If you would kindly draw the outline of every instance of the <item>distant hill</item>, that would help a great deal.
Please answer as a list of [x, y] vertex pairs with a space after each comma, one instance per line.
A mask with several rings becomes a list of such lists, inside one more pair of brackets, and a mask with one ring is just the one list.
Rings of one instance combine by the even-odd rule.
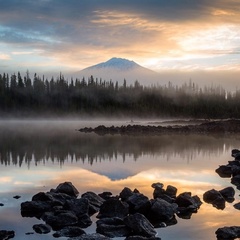
[[136, 62], [121, 58], [115, 58], [115, 57], [108, 60], [108, 61], [97, 64], [84, 69], [74, 74], [74, 76], [80, 78], [84, 77], [87, 78], [93, 75], [95, 79], [96, 77], [101, 78], [108, 81], [111, 80], [115, 82], [115, 81], [119, 81], [120, 84], [122, 84], [124, 79], [126, 79], [128, 84], [133, 84], [137, 79], [140, 83], [145, 84], [151, 84], [156, 83], [159, 78], [159, 74], [151, 70], [141, 66], [138, 64]]

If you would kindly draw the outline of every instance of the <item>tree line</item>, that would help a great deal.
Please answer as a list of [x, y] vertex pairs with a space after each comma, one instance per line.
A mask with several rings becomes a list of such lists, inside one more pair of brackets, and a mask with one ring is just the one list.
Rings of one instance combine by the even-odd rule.
[[43, 76], [41, 77], [36, 74], [31, 78], [28, 70], [22, 78], [20, 72], [11, 75], [4, 73], [0, 74], [0, 111], [2, 116], [5, 114], [17, 114], [21, 115], [32, 114], [53, 114], [57, 115], [74, 114], [79, 114], [113, 116], [128, 116], [151, 117], [184, 117], [207, 118], [240, 118], [240, 90], [233, 93], [227, 92], [220, 86], [206, 86], [202, 88], [191, 81], [180, 86], [170, 84], [170, 82], [166, 85], [159, 85], [143, 86], [137, 80], [133, 85], [128, 85], [125, 79], [122, 85], [117, 82], [101, 80], [92, 76], [87, 78], [77, 79], [79, 78], [67, 80], [61, 73], [58, 77], [49, 79]]

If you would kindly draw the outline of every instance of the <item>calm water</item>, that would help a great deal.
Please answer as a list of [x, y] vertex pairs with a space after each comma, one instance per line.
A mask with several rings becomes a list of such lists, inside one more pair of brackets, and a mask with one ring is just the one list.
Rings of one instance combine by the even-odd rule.
[[[17, 240], [34, 239], [53, 239], [52, 234], [44, 235], [25, 235], [26, 232], [33, 232], [32, 225], [40, 223], [39, 219], [31, 218], [22, 218], [20, 214], [20, 202], [31, 200], [32, 195], [40, 191], [47, 191], [57, 186], [61, 182], [70, 181], [75, 185], [81, 194], [87, 191], [92, 191], [99, 193], [110, 190], [114, 195], [119, 193], [124, 187], [135, 188], [152, 199], [153, 190], [150, 185], [155, 182], [161, 182], [166, 186], [170, 184], [178, 188], [178, 192], [191, 191], [193, 195], [198, 195], [201, 199], [204, 192], [213, 188], [218, 190], [231, 185], [230, 179], [222, 179], [215, 173], [215, 169], [222, 164], [226, 164], [228, 160], [232, 160], [231, 155], [232, 148], [240, 148], [240, 137], [233, 136], [166, 135], [154, 137], [101, 136], [81, 133], [75, 130], [86, 126], [96, 126], [100, 124], [111, 125], [122, 125], [127, 123], [123, 121], [27, 121], [8, 121], [0, 121], [0, 202], [4, 204], [0, 209], [0, 229], [15, 230]], [[240, 212], [233, 208], [233, 204], [239, 202], [239, 191], [236, 189], [235, 202], [227, 205], [223, 211], [216, 209], [204, 202], [199, 211], [188, 220], [177, 218], [178, 224], [165, 228], [157, 229], [159, 236], [164, 240], [176, 239], [181, 240], [195, 240], [216, 239], [215, 232], [219, 227], [236, 225], [240, 225]], [[86, 232], [95, 232], [95, 225], [93, 224]], [[17, 200], [12, 197], [19, 194], [21, 198]], [[147, 124], [147, 121], [143, 121], [138, 124]]]

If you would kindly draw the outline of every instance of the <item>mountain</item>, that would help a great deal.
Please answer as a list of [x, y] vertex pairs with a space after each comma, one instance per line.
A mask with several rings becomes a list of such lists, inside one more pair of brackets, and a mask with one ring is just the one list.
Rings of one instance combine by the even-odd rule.
[[94, 78], [102, 78], [102, 79], [107, 81], [111, 80], [115, 82], [116, 81], [117, 81], [121, 84], [122, 84], [124, 79], [126, 79], [128, 84], [132, 84], [137, 80], [142, 84], [150, 84], [155, 83], [158, 78], [159, 74], [151, 70], [141, 66], [135, 62], [126, 59], [113, 57], [109, 60], [108, 61], [97, 64], [84, 69], [76, 73], [75, 76], [81, 79], [82, 77], [89, 78], [92, 74]]

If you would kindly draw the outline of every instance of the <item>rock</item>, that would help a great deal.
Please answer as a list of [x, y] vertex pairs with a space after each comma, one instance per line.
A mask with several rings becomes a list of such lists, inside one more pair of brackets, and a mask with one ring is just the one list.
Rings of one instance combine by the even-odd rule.
[[193, 197], [192, 197], [190, 192], [186, 192], [179, 194], [178, 197], [177, 197], [175, 202], [177, 203], [179, 207], [188, 207], [192, 205], [193, 206], [196, 208], [199, 208], [202, 203], [198, 197], [197, 196]]
[[35, 233], [33, 232], [26, 232], [25, 235], [33, 235]]
[[102, 234], [111, 238], [118, 237], [122, 237], [126, 236], [130, 234], [130, 230], [125, 224], [122, 219], [118, 218], [105, 218], [101, 219], [96, 222], [97, 226], [97, 230], [96, 228], [97, 233], [98, 233]]
[[149, 215], [151, 218], [163, 221], [170, 221], [174, 216], [174, 215], [177, 211], [177, 204], [171, 204], [167, 202], [164, 200], [157, 198], [158, 199], [151, 200], [151, 205], [152, 203], [151, 209]]
[[211, 204], [218, 209], [219, 209], [223, 210], [225, 207], [225, 200], [219, 191], [218, 191], [214, 189], [208, 191], [203, 194], [203, 199], [206, 203], [210, 203]]
[[129, 205], [129, 209], [130, 213], [134, 213], [138, 212], [144, 214], [144, 215], [148, 213], [151, 207], [151, 204], [147, 196], [142, 195], [144, 194], [137, 193], [133, 193], [126, 201]]
[[[234, 165], [232, 167], [231, 165], [232, 175], [233, 176], [235, 176], [240, 174], [240, 166]], [[238, 162], [240, 162], [239, 160]]]
[[21, 204], [21, 215], [24, 217], [39, 217], [45, 212], [50, 211], [52, 210], [52, 206], [51, 202], [33, 201], [27, 201], [22, 203]]
[[64, 228], [54, 233], [53, 235], [55, 238], [64, 237], [76, 237], [80, 236], [84, 234], [86, 234], [84, 230], [83, 231], [80, 227], [72, 226], [67, 226], [69, 227], [64, 227]]
[[163, 188], [164, 185], [161, 183], [154, 183], [151, 185], [154, 189], [153, 196], [154, 199], [158, 198], [162, 198], [162, 194], [163, 195], [165, 194], [165, 190]]
[[235, 195], [235, 191], [233, 187], [229, 187], [225, 188], [219, 191], [221, 195], [222, 195], [225, 200], [226, 201], [230, 203], [231, 203], [235, 200], [234, 195]]
[[34, 225], [33, 226], [33, 230], [37, 233], [42, 234], [46, 234], [50, 232], [51, 231], [51, 227], [49, 225], [45, 224], [36, 224]]
[[132, 190], [129, 188], [125, 187], [120, 193], [119, 196], [122, 201], [126, 201], [128, 198], [134, 194]]
[[235, 209], [240, 210], [240, 202], [238, 203], [237, 203], [233, 205]]
[[87, 199], [89, 202], [89, 215], [92, 215], [99, 211], [100, 207], [103, 203], [105, 200], [93, 192], [87, 192], [81, 195], [83, 196], [80, 196], [84, 199]]
[[100, 234], [96, 233], [92, 234], [84, 234], [78, 237], [70, 238], [67, 239], [69, 240], [111, 240], [110, 238]]
[[165, 193], [167, 195], [172, 198], [176, 198], [177, 190], [177, 188], [173, 186], [169, 185], [168, 185], [166, 190]]
[[77, 226], [81, 227], [82, 228], [86, 228], [90, 226], [91, 226], [92, 222], [92, 221], [89, 215], [88, 214], [84, 214], [79, 216], [78, 217], [78, 221]]
[[102, 199], [107, 200], [111, 198], [112, 197], [112, 193], [110, 192], [105, 192], [98, 194]]
[[0, 203], [0, 207], [4, 206], [4, 204], [2, 203]]
[[215, 170], [215, 171], [220, 177], [225, 178], [230, 178], [232, 175], [232, 167], [227, 165], [220, 165], [222, 166], [218, 166], [220, 167]]
[[240, 186], [240, 174], [238, 175], [236, 175], [231, 178], [231, 183], [237, 187], [239, 190]]
[[68, 211], [70, 212], [61, 212], [57, 213], [49, 212], [43, 214], [42, 219], [43, 220], [49, 225], [54, 229], [52, 230], [58, 230], [63, 228], [67, 226], [70, 226], [75, 225], [78, 223], [78, 219], [76, 215], [72, 212]]
[[232, 155], [231, 153], [232, 157], [233, 157], [237, 160], [239, 160], [240, 158], [240, 151], [237, 149], [233, 149], [232, 151]]
[[124, 239], [127, 240], [161, 240], [161, 238], [157, 237], [152, 237], [148, 238], [150, 237], [135, 236], [130, 236]]
[[22, 197], [18, 195], [17, 195], [12, 197], [16, 199], [18, 199]]
[[124, 218], [124, 221], [127, 226], [131, 229], [134, 235], [138, 235], [146, 237], [152, 237], [156, 236], [157, 232], [155, 230], [153, 226], [145, 216], [139, 213], [135, 213], [134, 215], [130, 215]]
[[67, 210], [74, 212], [77, 215], [75, 216], [80, 216], [84, 214], [88, 214], [89, 210], [89, 201], [86, 199], [81, 198], [79, 199], [74, 198], [70, 200], [67, 200], [64, 205], [64, 209]]
[[108, 200], [107, 200], [101, 205], [99, 213], [97, 216], [97, 218], [110, 218], [114, 217], [123, 218], [128, 215], [129, 211], [129, 205], [125, 202], [123, 202], [117, 199], [110, 199]]
[[1, 240], [5, 240], [10, 239], [15, 237], [15, 232], [14, 231], [0, 230], [0, 238]]
[[235, 239], [240, 237], [240, 227], [238, 226], [232, 226], [230, 227], [226, 227], [220, 228], [215, 232], [217, 237], [217, 239], [222, 240], [230, 240]]
[[79, 193], [77, 189], [75, 188], [71, 182], [66, 182], [59, 184], [56, 189], [55, 192], [58, 193], [64, 193], [70, 196], [77, 197]]

